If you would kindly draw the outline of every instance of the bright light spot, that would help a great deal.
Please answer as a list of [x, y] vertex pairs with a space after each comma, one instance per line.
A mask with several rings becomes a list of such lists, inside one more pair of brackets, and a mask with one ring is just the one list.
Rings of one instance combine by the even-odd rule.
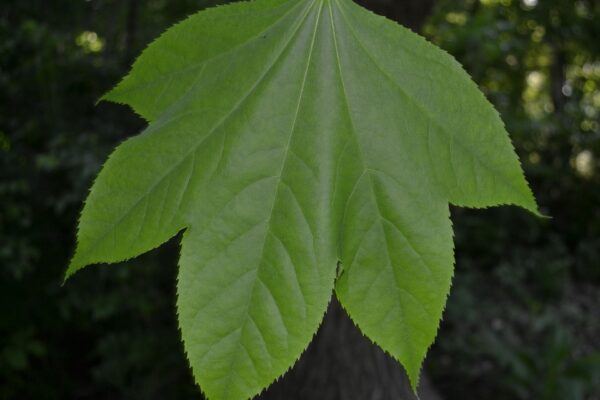
[[516, 57], [514, 55], [510, 54], [504, 59], [509, 66], [514, 67], [518, 65], [518, 61]]
[[529, 160], [531, 164], [538, 164], [541, 160], [539, 153], [535, 152], [533, 152], [529, 154]]
[[575, 158], [575, 168], [578, 173], [582, 176], [588, 178], [594, 175], [594, 157], [592, 152], [588, 150], [584, 150], [579, 152]]
[[101, 51], [104, 47], [104, 40], [99, 37], [95, 32], [88, 31], [84, 31], [77, 36], [75, 41], [77, 45], [84, 49], [84, 51], [89, 52], [96, 53]]
[[600, 61], [592, 63], [587, 62], [583, 65], [582, 70], [584, 76], [588, 78], [600, 78]]
[[596, 108], [600, 108], [600, 91], [596, 91], [593, 95], [592, 100], [593, 104]]
[[522, 94], [522, 97], [524, 101], [524, 106], [527, 113], [532, 119], [538, 119], [553, 111], [552, 105], [547, 97], [543, 95], [543, 89], [546, 83], [547, 79], [546, 75], [540, 71], [530, 71], [526, 77], [526, 87]]
[[456, 12], [449, 12], [446, 16], [446, 21], [452, 24], [460, 25], [464, 25], [467, 21], [467, 15], [466, 13]]
[[537, 91], [537, 90], [541, 89], [545, 79], [545, 77], [541, 72], [537, 71], [533, 71], [528, 74], [526, 79], [527, 81], [527, 85], [531, 88]]
[[529, 8], [533, 8], [537, 6], [538, 2], [538, 0], [522, 0], [523, 4], [527, 7]]
[[587, 117], [594, 120], [598, 113], [598, 110], [592, 105], [587, 104], [589, 105], [584, 105], [583, 108], [584, 113]]
[[584, 119], [581, 123], [581, 129], [586, 132], [591, 131], [596, 131], [600, 128], [600, 124], [598, 122], [586, 119]]
[[532, 40], [537, 43], [541, 42], [545, 35], [546, 31], [546, 29], [542, 26], [537, 25], [534, 29], [531, 35]]
[[597, 86], [594, 80], [587, 80], [584, 85], [583, 87], [583, 91], [587, 94], [590, 94], [595, 92]]

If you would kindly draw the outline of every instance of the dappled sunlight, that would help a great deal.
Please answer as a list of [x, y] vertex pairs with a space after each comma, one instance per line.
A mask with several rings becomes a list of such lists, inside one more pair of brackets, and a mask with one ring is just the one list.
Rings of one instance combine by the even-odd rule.
[[547, 77], [542, 71], [531, 71], [526, 78], [526, 87], [523, 93], [524, 106], [527, 113], [532, 119], [540, 119], [546, 114], [553, 112], [553, 107], [550, 98], [544, 90], [547, 83]]
[[92, 53], [96, 53], [101, 52], [104, 48], [105, 44], [103, 39], [99, 37], [96, 32], [88, 31], [83, 31], [76, 37], [75, 41], [78, 46], [82, 48], [85, 52]]
[[576, 171], [579, 175], [585, 178], [590, 178], [594, 175], [595, 163], [596, 163], [595, 158], [593, 154], [590, 150], [583, 150], [576, 155], [572, 161], [572, 164]]
[[467, 21], [468, 17], [466, 13], [455, 12], [451, 12], [447, 14], [446, 15], [446, 19], [449, 23], [459, 25], [464, 25]]

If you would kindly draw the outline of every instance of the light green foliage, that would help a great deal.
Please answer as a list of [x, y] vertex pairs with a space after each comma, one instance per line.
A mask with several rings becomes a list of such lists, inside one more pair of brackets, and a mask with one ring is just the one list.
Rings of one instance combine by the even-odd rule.
[[[130, 74], [104, 99], [127, 104], [150, 122], [146, 131], [120, 145], [109, 159], [94, 184], [80, 219], [77, 250], [67, 275], [89, 264], [122, 261], [154, 248], [183, 230], [178, 292], [178, 313], [184, 344], [197, 381], [210, 399], [245, 399], [254, 396], [293, 365], [318, 328], [333, 291], [362, 331], [404, 365], [415, 387], [427, 349], [433, 341], [451, 283], [453, 264], [453, 243], [448, 203], [474, 208], [513, 203], [536, 213], [536, 206], [500, 118], [455, 60], [417, 35], [346, 0], [259, 0], [200, 12], [166, 32], [141, 55]], [[344, 270], [336, 280], [336, 262], [341, 261]]]

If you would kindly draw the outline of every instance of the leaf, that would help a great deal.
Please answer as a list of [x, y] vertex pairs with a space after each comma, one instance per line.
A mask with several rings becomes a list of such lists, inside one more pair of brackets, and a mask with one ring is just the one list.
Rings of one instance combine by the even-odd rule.
[[[448, 203], [475, 208], [512, 203], [537, 214], [536, 205], [499, 116], [455, 60], [417, 35], [346, 0], [258, 0], [203, 11], [172, 28], [145, 50], [125, 79], [104, 99], [127, 104], [150, 122], [145, 132], [122, 143], [112, 154], [93, 185], [80, 219], [77, 249], [66, 276], [89, 264], [122, 261], [154, 248], [183, 230], [178, 287], [178, 312], [182, 336], [195, 377], [210, 399], [245, 399], [254, 396], [290, 368], [316, 332], [334, 288], [342, 304], [363, 332], [403, 364], [415, 389], [427, 349], [433, 342], [452, 280], [453, 246]], [[343, 272], [336, 281], [336, 262], [341, 261]]]

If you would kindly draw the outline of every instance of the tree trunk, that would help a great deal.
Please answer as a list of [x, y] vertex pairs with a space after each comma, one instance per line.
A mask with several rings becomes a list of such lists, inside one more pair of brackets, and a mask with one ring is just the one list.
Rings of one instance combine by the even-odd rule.
[[355, 0], [360, 4], [380, 15], [384, 15], [400, 23], [418, 33], [426, 19], [430, 14], [436, 0]]
[[131, 64], [134, 59], [135, 39], [136, 41], [139, 6], [139, 0], [129, 0], [127, 4], [126, 25], [124, 55], [127, 64]]
[[555, 112], [558, 113], [562, 112], [566, 101], [565, 95], [563, 93], [563, 89], [566, 79], [566, 54], [561, 44], [559, 44], [554, 46], [553, 51], [553, 60], [550, 72], [551, 97]]
[[[418, 398], [411, 391], [407, 376], [399, 363], [386, 354], [361, 333], [334, 298], [331, 303], [322, 325], [312, 343], [294, 367], [281, 379], [260, 396], [259, 400], [414, 400]], [[358, 0], [359, 3], [375, 12], [395, 20], [418, 32], [433, 7], [434, 0]], [[426, 376], [422, 376], [419, 394], [421, 400], [440, 400], [431, 387]]]
[[[335, 298], [331, 303], [323, 324], [314, 340], [295, 366], [285, 376], [266, 391], [259, 399], [265, 400], [417, 400], [410, 387], [406, 374], [398, 362], [394, 360], [364, 336], [348, 317]], [[420, 400], [438, 400], [439, 398], [429, 384], [427, 377], [423, 376], [419, 392]]]

